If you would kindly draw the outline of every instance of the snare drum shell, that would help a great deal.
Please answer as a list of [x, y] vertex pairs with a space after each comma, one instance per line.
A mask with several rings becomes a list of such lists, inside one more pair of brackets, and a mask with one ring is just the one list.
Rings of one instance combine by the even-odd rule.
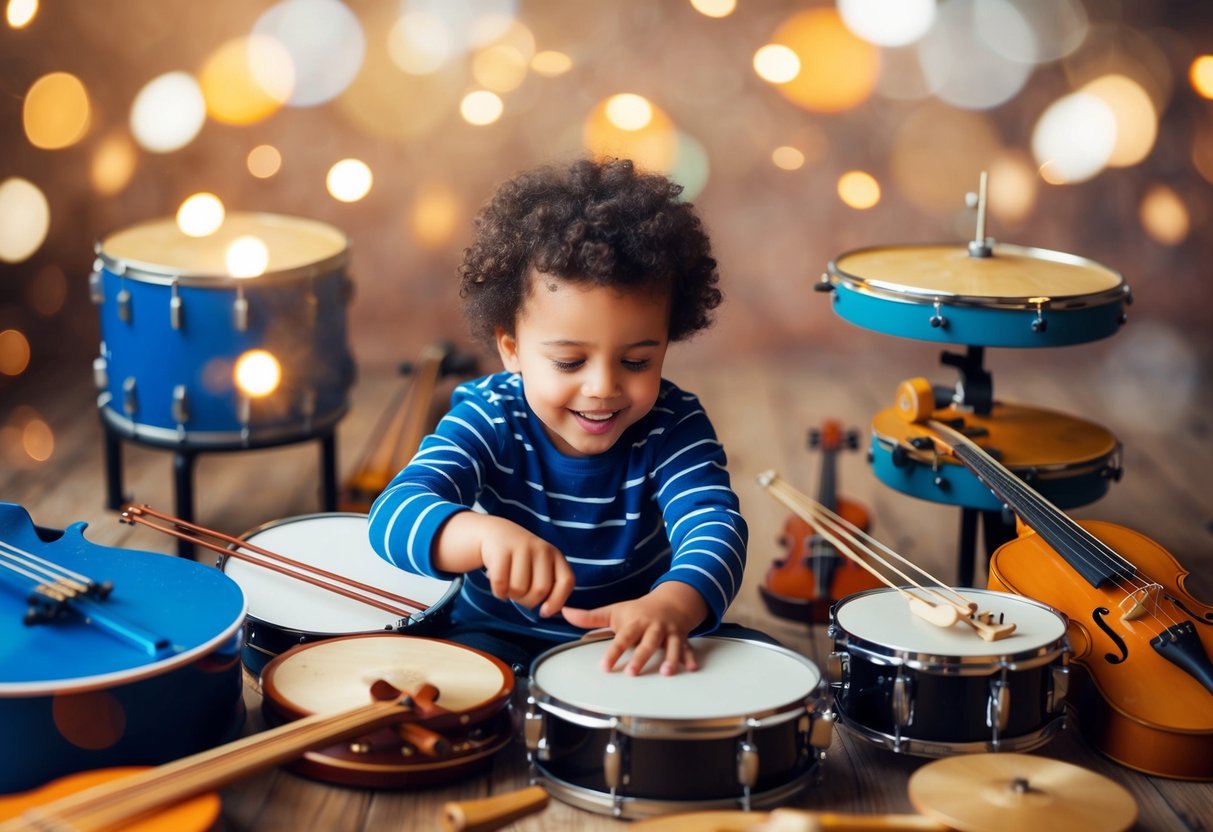
[[[107, 242], [117, 236], [123, 254], [139, 249], [140, 226], [99, 241], [95, 293], [99, 305], [102, 373], [99, 378], [99, 407], [108, 426], [150, 444], [214, 446], [275, 442], [314, 434], [335, 424], [347, 410], [347, 393], [354, 376], [354, 362], [348, 350], [346, 313], [351, 285], [344, 268], [348, 257], [343, 234], [321, 223], [269, 215], [235, 215], [251, 228], [284, 226], [304, 235], [322, 234], [330, 256], [316, 262], [251, 278], [197, 273], [170, 265], [148, 264], [108, 253]], [[253, 348], [269, 351], [281, 365], [280, 387], [265, 397], [246, 400], [236, 386], [232, 373], [239, 357]], [[165, 221], [146, 224], [147, 234], [162, 234]], [[236, 306], [247, 302], [247, 314], [241, 317]]]
[[[1042, 744], [1053, 733], [1046, 726], [1063, 718], [1059, 706], [1051, 701], [1054, 668], [1062, 665], [1069, 649], [1065, 639], [1065, 617], [1048, 606], [1016, 595], [1008, 601], [1056, 617], [1057, 638], [1016, 653], [998, 655], [999, 641], [981, 642], [989, 656], [952, 656], [936, 648], [926, 647], [913, 650], [890, 646], [846, 630], [837, 621], [846, 605], [864, 605], [864, 598], [887, 597], [895, 590], [875, 589], [846, 597], [832, 609], [830, 631], [836, 652], [844, 656], [842, 680], [834, 685], [834, 707], [843, 725], [896, 745], [902, 742], [916, 754], [938, 756], [959, 751], [985, 750], [995, 736], [988, 715], [992, 682], [1001, 681], [1008, 686], [1010, 706], [1006, 725], [997, 731], [1000, 745], [1026, 748]], [[894, 688], [899, 674], [907, 688], [911, 716], [907, 724], [897, 725]], [[986, 596], [1006, 594], [966, 589], [965, 594], [982, 605]]]

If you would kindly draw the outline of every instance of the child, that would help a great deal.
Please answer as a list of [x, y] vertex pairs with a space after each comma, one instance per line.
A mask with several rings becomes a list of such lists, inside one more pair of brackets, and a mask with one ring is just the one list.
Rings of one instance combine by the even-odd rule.
[[460, 266], [465, 311], [476, 333], [496, 347], [506, 371], [463, 384], [453, 393], [451, 410], [371, 507], [370, 538], [376, 552], [402, 569], [443, 579], [466, 575], [446, 638], [484, 649], [523, 670], [540, 651], [599, 627], [615, 632], [602, 665], [612, 671], [631, 648], [623, 668], [634, 675], [657, 653], [662, 674], [698, 669], [687, 635], [713, 632], [741, 586], [748, 533], [727, 473], [725, 453], [697, 399], [661, 377], [667, 346], [707, 327], [722, 297], [709, 241], [692, 206], [677, 199], [682, 188], [662, 176], [638, 172], [628, 160], [578, 161], [564, 169], [542, 168], [505, 183], [477, 216], [474, 239]]

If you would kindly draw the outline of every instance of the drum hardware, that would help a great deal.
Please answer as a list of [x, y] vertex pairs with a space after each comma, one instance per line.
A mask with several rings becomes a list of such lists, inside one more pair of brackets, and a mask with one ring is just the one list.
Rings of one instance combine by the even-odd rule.
[[[149, 221], [111, 234], [97, 242], [89, 295], [99, 309], [102, 339], [93, 370], [104, 433], [108, 507], [117, 511], [127, 499], [122, 486], [122, 441], [134, 441], [172, 451], [177, 516], [193, 519], [193, 470], [201, 452], [260, 449], [316, 439], [321, 445], [322, 508], [336, 510], [335, 426], [348, 409], [346, 394], [353, 380], [353, 361], [346, 346], [346, 309], [352, 289], [345, 273], [349, 242], [343, 233], [321, 222], [268, 214], [231, 213], [215, 234], [195, 239], [179, 231], [173, 218]], [[263, 393], [263, 405], [223, 371], [241, 355], [262, 347], [283, 362], [281, 386]], [[225, 262], [225, 247], [244, 236], [262, 240], [267, 260], [257, 271]], [[190, 544], [180, 540], [177, 552], [190, 555]]]
[[694, 640], [700, 671], [669, 676], [647, 671], [637, 676], [603, 672], [598, 665], [610, 639], [592, 637], [559, 646], [538, 657], [533, 667], [523, 731], [533, 779], [558, 798], [578, 807], [627, 819], [699, 808], [771, 805], [791, 798], [817, 777], [817, 767], [830, 740], [831, 721], [819, 706], [824, 683], [813, 662], [781, 647], [764, 643], [708, 636]]

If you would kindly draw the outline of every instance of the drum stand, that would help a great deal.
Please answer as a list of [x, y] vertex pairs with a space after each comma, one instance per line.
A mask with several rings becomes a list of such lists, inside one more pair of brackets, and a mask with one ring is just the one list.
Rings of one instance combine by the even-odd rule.
[[[188, 522], [194, 522], [194, 467], [198, 456], [205, 452], [226, 452], [268, 448], [312, 440], [319, 440], [321, 448], [320, 462], [322, 493], [322, 512], [333, 512], [337, 510], [336, 419], [325, 428], [302, 434], [293, 434], [268, 440], [256, 440], [200, 446], [177, 442], [161, 442], [142, 436], [134, 435], [111, 424], [102, 410], [107, 491], [107, 507], [118, 512], [128, 500], [124, 495], [123, 480], [122, 440], [133, 441], [173, 452], [173, 474], [175, 494], [175, 516]], [[177, 554], [182, 557], [193, 558], [193, 543], [178, 539]]]
[[[976, 572], [977, 540], [980, 523], [987, 562], [997, 548], [1015, 537], [1014, 517], [1008, 517], [1006, 511], [992, 511], [962, 507], [958, 547], [957, 585], [964, 587], [972, 586]], [[983, 415], [989, 414], [993, 406], [993, 385], [991, 373], [983, 367], [984, 347], [968, 346], [965, 355], [944, 351], [940, 359], [942, 364], [955, 367], [961, 375], [953, 393], [944, 388], [936, 391], [938, 406], [945, 406], [949, 401]]]

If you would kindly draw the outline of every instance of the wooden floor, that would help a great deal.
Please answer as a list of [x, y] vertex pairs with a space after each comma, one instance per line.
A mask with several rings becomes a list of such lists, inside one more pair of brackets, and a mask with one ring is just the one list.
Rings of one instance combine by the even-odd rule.
[[[734, 482], [752, 533], [746, 584], [728, 619], [765, 631], [822, 665], [830, 648], [824, 629], [772, 617], [756, 589], [780, 549], [777, 540], [787, 512], [756, 484], [757, 473], [771, 467], [810, 494], [816, 487], [819, 457], [805, 448], [807, 430], [832, 417], [858, 429], [866, 449], [872, 415], [891, 404], [897, 382], [915, 374], [950, 384], [953, 371], [937, 366], [937, 350], [917, 344], [883, 342], [868, 354], [826, 355], [803, 352], [778, 359], [703, 366], [674, 354], [667, 375], [701, 396], [728, 450]], [[1124, 478], [1101, 500], [1074, 515], [1111, 520], [1149, 535], [1167, 547], [1192, 574], [1191, 589], [1204, 602], [1213, 601], [1213, 502], [1213, 443], [1209, 443], [1213, 397], [1205, 384], [1150, 426], [1116, 408], [1093, 371], [1105, 354], [1085, 347], [1066, 353], [989, 356], [999, 398], [1056, 409], [1108, 426], [1124, 444]], [[495, 757], [487, 775], [432, 789], [372, 792], [324, 785], [278, 770], [269, 770], [223, 791], [225, 827], [229, 830], [391, 830], [435, 828], [444, 802], [493, 796], [528, 784], [523, 743], [516, 741]], [[23, 504], [41, 526], [62, 527], [78, 520], [90, 521], [89, 538], [102, 545], [175, 552], [174, 542], [150, 530], [123, 526], [105, 506], [101, 433], [87, 376], [81, 377], [38, 380], [25, 388], [29, 401], [51, 425], [56, 439], [54, 455], [42, 465], [0, 468], [0, 499]], [[268, 521], [318, 510], [318, 455], [313, 442], [267, 450], [202, 455], [196, 474], [198, 522], [235, 535]], [[861, 451], [840, 458], [840, 492], [866, 505], [874, 519], [872, 534], [946, 580], [955, 580], [960, 511], [893, 491], [876, 480]], [[837, 730], [816, 783], [795, 803], [801, 807], [850, 812], [911, 812], [906, 780], [925, 760], [887, 752]], [[1035, 754], [1080, 764], [1123, 784], [1138, 802], [1140, 830], [1208, 829], [1213, 815], [1213, 786], [1144, 776], [1111, 762], [1086, 746], [1071, 728]], [[349, 472], [370, 439], [372, 428], [402, 382], [392, 367], [362, 367], [338, 439], [341, 472]], [[173, 503], [170, 454], [129, 443], [124, 449], [126, 490], [135, 499], [168, 511]], [[516, 823], [518, 830], [623, 828], [624, 823], [553, 800], [546, 810]], [[261, 725], [255, 679], [246, 685], [250, 732]]]

